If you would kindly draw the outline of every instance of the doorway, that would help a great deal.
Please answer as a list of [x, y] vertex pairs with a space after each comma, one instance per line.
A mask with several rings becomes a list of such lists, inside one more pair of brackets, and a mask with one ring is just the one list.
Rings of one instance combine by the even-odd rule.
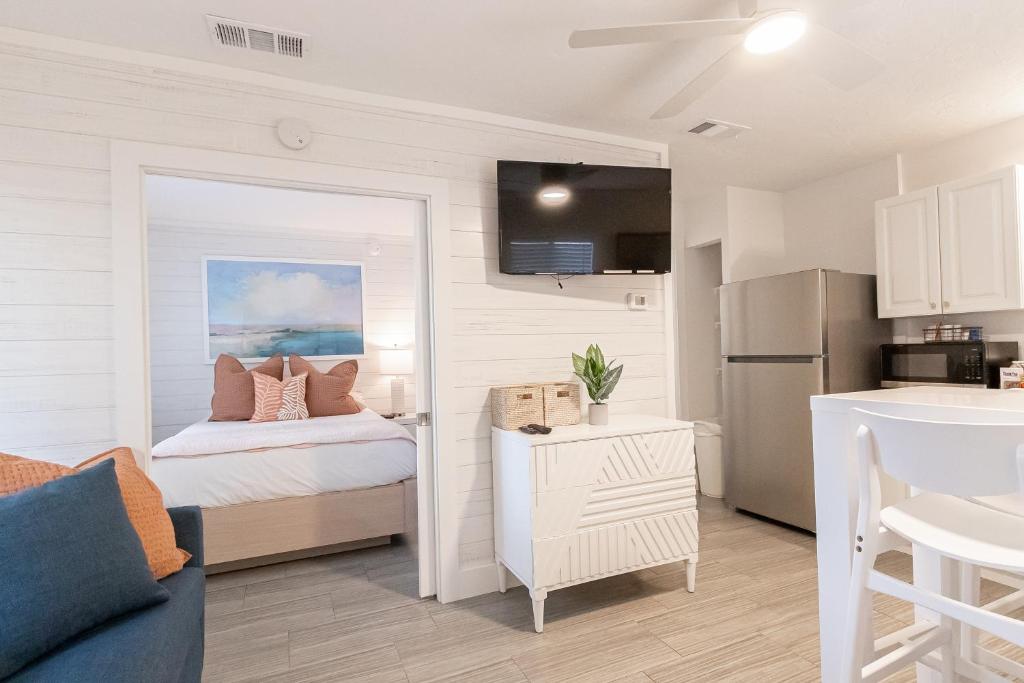
[[[340, 194], [355, 198], [396, 199], [417, 205], [415, 233], [409, 253], [414, 264], [415, 283], [411, 298], [415, 312], [413, 348], [400, 349], [400, 342], [379, 340], [376, 344], [413, 352], [415, 399], [409, 401], [421, 416], [407, 427], [416, 433], [415, 525], [418, 542], [419, 591], [422, 596], [437, 594], [443, 601], [445, 586], [438, 548], [438, 462], [436, 454], [450, 438], [445, 396], [450, 369], [444, 354], [438, 352], [437, 337], [447, 335], [447, 285], [435, 279], [436, 260], [447, 257], [447, 182], [436, 179], [302, 162], [161, 146], [118, 142], [112, 146], [115, 308], [117, 427], [119, 441], [132, 447], [145, 468], [151, 467], [153, 438], [161, 436], [155, 418], [164, 409], [153, 403], [153, 388], [160, 375], [152, 364], [160, 343], [151, 334], [150, 310], [160, 297], [150, 289], [148, 220], [145, 193], [147, 178], [159, 176], [194, 181], [212, 181], [279, 190]], [[382, 408], [383, 395], [372, 397]], [[374, 252], [378, 245], [365, 245]]]

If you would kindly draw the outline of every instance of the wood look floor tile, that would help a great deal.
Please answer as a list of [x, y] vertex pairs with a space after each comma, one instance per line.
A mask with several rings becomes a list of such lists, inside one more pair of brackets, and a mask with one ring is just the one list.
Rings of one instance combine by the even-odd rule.
[[440, 629], [435, 633], [412, 638], [395, 643], [409, 679], [413, 683], [418, 683], [449, 678], [455, 680], [469, 672], [486, 668], [512, 658], [526, 647], [537, 635], [532, 630], [504, 628], [497, 627], [483, 631], [470, 630]]
[[[418, 584], [410, 547], [396, 544], [213, 576], [208, 583], [208, 631], [205, 681], [378, 681], [385, 683], [440, 681], [462, 681], [487, 683], [561, 681], [641, 683], [688, 681], [810, 682], [819, 680], [816, 566], [814, 537], [727, 509], [720, 501], [700, 500], [701, 541], [696, 594], [686, 592], [685, 563], [674, 563], [551, 592], [546, 603], [545, 633], [533, 632], [531, 601], [522, 587], [446, 605], [417, 598]], [[913, 620], [913, 609], [897, 600], [876, 600], [875, 631], [878, 636]], [[879, 569], [909, 579], [910, 557], [889, 552], [879, 559]], [[913, 668], [888, 678], [888, 683], [913, 681]], [[1006, 643], [991, 643], [1009, 657], [1023, 654]], [[1007, 589], [985, 583], [984, 594], [994, 597]]]
[[225, 588], [217, 590], [207, 590], [206, 594], [205, 609], [208, 618], [216, 615], [225, 614], [242, 610], [245, 586], [236, 586], [238, 587]]
[[366, 614], [420, 602], [418, 580], [416, 574], [402, 574], [380, 577], [371, 580], [364, 576], [359, 580], [342, 583], [330, 593], [337, 617], [342, 618], [359, 614]]
[[264, 677], [285, 672], [289, 669], [288, 638], [286, 633], [279, 633], [275, 635], [218, 642], [212, 642], [208, 635], [204, 659], [203, 681], [211, 683], [238, 683], [259, 680]]
[[335, 615], [329, 595], [321, 595], [278, 604], [244, 610], [210, 617], [206, 623], [207, 640], [218, 644], [236, 642], [243, 642], [252, 638], [287, 633], [292, 630], [310, 628], [334, 621]]
[[335, 591], [348, 589], [358, 590], [366, 586], [367, 580], [362, 570], [354, 571], [345, 568], [320, 571], [315, 573], [286, 576], [246, 586], [244, 601], [246, 608], [262, 607], [296, 600], [313, 596], [326, 595]]
[[309, 629], [290, 631], [290, 656], [292, 666], [299, 666], [337, 657], [376, 649], [416, 636], [425, 635], [436, 631], [437, 627], [423, 603], [352, 616]]
[[699, 683], [728, 681], [732, 683], [763, 683], [770, 682], [817, 683], [819, 676], [818, 667], [803, 659], [793, 652], [761, 635], [755, 635], [716, 646], [712, 645], [700, 653], [683, 658], [681, 662], [645, 669], [645, 673], [656, 683]]
[[260, 679], [268, 683], [324, 683], [342, 681], [358, 681], [362, 683], [406, 683], [407, 679], [394, 646], [389, 645], [381, 648], [317, 662], [303, 666], [293, 667], [286, 672]]
[[206, 577], [208, 590], [216, 590], [229, 587], [244, 586], [283, 577], [287, 574], [289, 563], [280, 563], [259, 567], [210, 575]]
[[456, 675], [434, 679], [436, 683], [454, 683], [458, 682], [487, 683], [528, 683], [528, 680], [522, 672], [511, 659], [509, 659], [476, 669], [460, 672]]
[[567, 638], [560, 638], [555, 634], [537, 634], [539, 643], [514, 657], [514, 661], [532, 683], [546, 683], [558, 681], [585, 681], [589, 683], [611, 682], [622, 677], [642, 672], [649, 667], [657, 667], [680, 662], [682, 658], [674, 650], [636, 623], [626, 623], [598, 631], [593, 631]]

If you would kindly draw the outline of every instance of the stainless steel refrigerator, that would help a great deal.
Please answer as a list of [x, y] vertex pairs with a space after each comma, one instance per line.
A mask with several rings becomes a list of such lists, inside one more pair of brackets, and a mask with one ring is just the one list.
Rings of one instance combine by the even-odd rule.
[[891, 320], [877, 320], [875, 277], [819, 269], [725, 284], [721, 288], [721, 312], [726, 500], [731, 506], [809, 530], [815, 531], [811, 418], [809, 399], [812, 395], [879, 388], [878, 345], [892, 341]]

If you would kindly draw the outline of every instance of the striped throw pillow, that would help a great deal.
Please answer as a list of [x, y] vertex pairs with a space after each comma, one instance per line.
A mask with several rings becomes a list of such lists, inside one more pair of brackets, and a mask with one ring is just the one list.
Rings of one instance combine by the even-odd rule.
[[309, 413], [305, 400], [307, 372], [284, 381], [280, 381], [272, 377], [258, 373], [252, 373], [255, 386], [255, 409], [250, 422], [261, 422], [308, 419]]

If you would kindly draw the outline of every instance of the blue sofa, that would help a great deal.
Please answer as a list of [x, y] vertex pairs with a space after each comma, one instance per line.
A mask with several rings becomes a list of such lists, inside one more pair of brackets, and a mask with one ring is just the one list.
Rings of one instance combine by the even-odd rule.
[[204, 651], [205, 576], [203, 566], [203, 537], [200, 507], [180, 507], [168, 509], [175, 529], [177, 545], [193, 555], [185, 568], [159, 582], [172, 594], [167, 602], [122, 616], [82, 634], [7, 678], [5, 683], [49, 682], [54, 681], [83, 683], [198, 683], [201, 679]]

